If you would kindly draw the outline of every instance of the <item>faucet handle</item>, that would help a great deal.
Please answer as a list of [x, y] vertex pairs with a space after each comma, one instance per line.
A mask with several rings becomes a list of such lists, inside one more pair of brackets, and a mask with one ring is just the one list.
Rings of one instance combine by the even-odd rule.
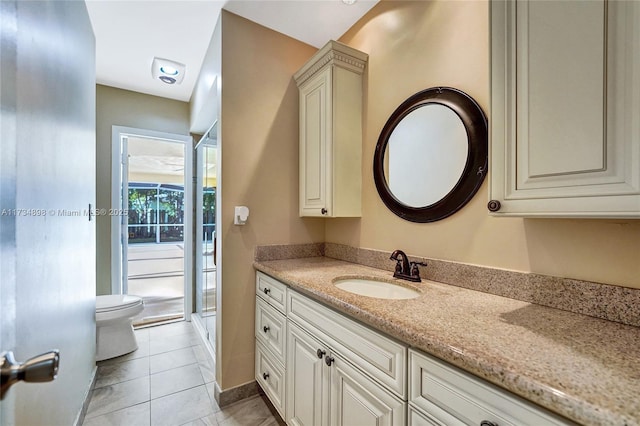
[[414, 261], [410, 262], [411, 267], [410, 274], [413, 277], [420, 277], [420, 272], [418, 266], [426, 266], [428, 265], [424, 262], [412, 262]]

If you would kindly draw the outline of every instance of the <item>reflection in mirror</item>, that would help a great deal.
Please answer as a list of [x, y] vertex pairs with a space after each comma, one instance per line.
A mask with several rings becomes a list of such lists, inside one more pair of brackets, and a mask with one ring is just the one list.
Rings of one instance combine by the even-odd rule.
[[467, 159], [468, 151], [467, 134], [463, 123], [456, 113], [444, 105], [434, 103], [423, 105], [405, 116], [390, 134], [385, 161], [388, 165], [387, 180], [390, 190], [394, 197], [404, 204], [413, 207], [429, 206], [446, 196], [456, 184], [462, 175]]
[[373, 167], [375, 185], [384, 204], [396, 215], [406, 220], [423, 223], [444, 219], [462, 208], [477, 192], [487, 173], [488, 159], [488, 129], [486, 117], [478, 104], [468, 95], [457, 89], [445, 87], [435, 87], [418, 92], [403, 102], [391, 115], [382, 130], [375, 149]]

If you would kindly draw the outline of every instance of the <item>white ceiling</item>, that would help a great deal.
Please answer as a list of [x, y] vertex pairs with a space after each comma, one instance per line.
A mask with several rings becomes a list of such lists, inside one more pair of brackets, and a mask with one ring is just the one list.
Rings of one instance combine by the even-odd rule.
[[129, 174], [136, 174], [169, 175], [180, 176], [184, 175], [184, 165], [185, 161], [184, 156], [185, 145], [182, 143], [171, 142], [148, 138], [138, 137], [128, 137]]
[[[130, 0], [126, 1], [104, 0], [85, 0], [96, 38], [96, 68], [97, 82], [101, 84], [182, 101], [190, 100], [212, 33], [222, 8], [314, 46], [320, 48], [330, 39], [337, 39], [369, 10], [376, 4], [378, 0], [358, 0], [354, 5], [346, 5], [340, 0], [229, 0], [225, 1], [153, 0]], [[151, 66], [154, 56], [186, 64], [185, 80], [179, 85], [168, 85], [152, 78]]]
[[[129, 180], [137, 182], [154, 183], [172, 183], [180, 185], [184, 184], [185, 162], [185, 144], [150, 138], [129, 136], [127, 146]], [[217, 149], [209, 145], [209, 149], [202, 150], [204, 161], [201, 165], [203, 169], [202, 175], [205, 179], [204, 186], [210, 186], [217, 176]]]

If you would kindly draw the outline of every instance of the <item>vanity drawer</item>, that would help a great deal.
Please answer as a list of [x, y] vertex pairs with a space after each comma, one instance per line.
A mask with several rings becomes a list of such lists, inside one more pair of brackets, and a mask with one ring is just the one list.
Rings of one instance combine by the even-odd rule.
[[273, 278], [263, 273], [258, 271], [256, 275], [256, 294], [268, 302], [273, 306], [284, 314], [285, 313], [286, 293], [287, 286]]
[[256, 298], [255, 338], [259, 341], [266, 347], [272, 351], [278, 361], [283, 365], [285, 364], [286, 342], [286, 317], [259, 297]]
[[256, 380], [268, 396], [270, 401], [278, 411], [281, 417], [285, 419], [285, 369], [277, 362], [273, 358], [269, 351], [256, 340], [255, 369]]
[[402, 399], [406, 401], [406, 376], [407, 368], [406, 364], [407, 350], [406, 346], [379, 333], [323, 305], [293, 291], [289, 290], [287, 297], [288, 318], [295, 322], [308, 332], [326, 343], [333, 349], [347, 358], [355, 365], [365, 372], [385, 385]]
[[407, 408], [408, 426], [442, 426], [441, 423], [434, 420], [428, 415], [424, 413], [410, 404], [409, 404]]
[[485, 421], [502, 426], [522, 426], [569, 425], [573, 424], [534, 405], [489, 383], [475, 377], [426, 354], [410, 349], [409, 354], [409, 402], [422, 410], [440, 423], [449, 426], [474, 424], [478, 425]]

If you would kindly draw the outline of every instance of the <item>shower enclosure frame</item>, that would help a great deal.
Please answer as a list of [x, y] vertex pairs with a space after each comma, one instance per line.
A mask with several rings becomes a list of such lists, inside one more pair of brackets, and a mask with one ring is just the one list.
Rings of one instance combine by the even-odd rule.
[[[217, 328], [218, 324], [217, 318], [219, 305], [219, 266], [220, 253], [216, 249], [219, 245], [214, 236], [205, 250], [203, 246], [203, 232], [205, 224], [203, 222], [203, 199], [205, 184], [204, 168], [206, 155], [202, 152], [207, 148], [215, 148], [218, 156], [215, 165], [217, 170], [215, 192], [215, 210], [214, 223], [216, 227], [213, 235], [217, 235], [220, 208], [219, 185], [219, 169], [220, 165], [219, 156], [219, 145], [217, 139], [217, 121], [215, 121], [194, 147], [195, 157], [195, 179], [194, 202], [195, 208], [194, 249], [195, 257], [194, 302], [193, 321], [199, 331], [208, 344], [207, 348], [211, 353], [211, 357], [215, 360]], [[207, 298], [205, 288], [206, 282], [202, 282], [206, 275], [213, 275], [215, 296], [212, 315], [203, 315]], [[215, 267], [214, 271], [207, 271], [208, 265], [206, 253], [208, 249], [215, 250], [210, 254]], [[211, 326], [211, 317], [216, 318]], [[203, 301], [199, 304], [199, 296]]]

